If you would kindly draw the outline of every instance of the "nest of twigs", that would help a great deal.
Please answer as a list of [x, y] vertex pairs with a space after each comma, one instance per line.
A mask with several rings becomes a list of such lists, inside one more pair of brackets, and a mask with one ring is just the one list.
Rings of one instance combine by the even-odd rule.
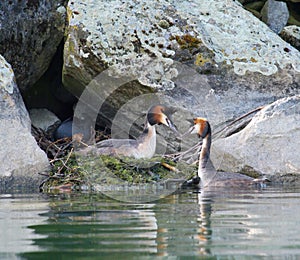
[[[74, 138], [68, 137], [53, 141], [51, 135], [39, 128], [32, 126], [32, 133], [35, 138], [37, 143], [41, 149], [45, 152], [49, 160], [51, 171], [45, 175], [45, 179], [40, 185], [40, 190], [44, 191], [49, 189], [68, 190], [81, 189], [85, 185], [87, 185], [86, 179], [82, 171], [75, 160], [74, 149], [75, 146], [87, 146], [82, 140], [82, 135], [78, 134], [72, 137]], [[108, 137], [102, 132], [97, 132], [97, 136], [96, 140], [102, 140]]]
[[[90, 189], [92, 186], [90, 173], [96, 170], [96, 176], [100, 175], [99, 168], [103, 167], [102, 173], [108, 170], [115, 173], [116, 176], [127, 182], [144, 183], [157, 181], [163, 178], [168, 178], [170, 172], [176, 173], [176, 176], [180, 176], [183, 178], [190, 178], [195, 172], [195, 166], [198, 161], [194, 159], [201, 149], [201, 141], [189, 149], [185, 151], [180, 152], [150, 159], [151, 167], [136, 167], [142, 163], [135, 159], [125, 158], [114, 158], [107, 156], [100, 158], [90, 158], [84, 161], [84, 163], [79, 165], [75, 153], [75, 148], [87, 146], [82, 140], [82, 135], [78, 134], [73, 135], [73, 138], [65, 138], [53, 141], [50, 135], [41, 129], [32, 126], [32, 133], [41, 149], [47, 154], [51, 167], [51, 171], [45, 176], [45, 180], [41, 183], [40, 187], [41, 191], [51, 191], [55, 190], [62, 191], [70, 191], [75, 190]], [[261, 111], [262, 106], [249, 112], [230, 122], [219, 130], [214, 131], [213, 139], [229, 136], [241, 130], [249, 123], [256, 112]], [[105, 130], [93, 133], [96, 142], [109, 138]], [[104, 184], [109, 184], [109, 178], [104, 178], [99, 180], [95, 177], [92, 181], [98, 181]], [[95, 166], [91, 168], [90, 165]], [[184, 171], [186, 173], [180, 174]]]
[[[194, 166], [189, 167], [186, 163], [179, 164], [174, 162], [177, 155], [172, 155], [156, 157], [146, 160], [138, 160], [133, 158], [102, 156], [97, 158], [90, 156], [86, 158], [81, 158], [77, 156], [75, 150], [79, 147], [83, 147], [88, 146], [82, 140], [82, 135], [74, 135], [73, 138], [65, 138], [54, 141], [51, 140], [51, 136], [42, 130], [32, 126], [32, 132], [39, 146], [47, 154], [51, 167], [51, 171], [47, 174], [45, 179], [40, 186], [40, 190], [44, 192], [55, 191], [67, 191], [92, 189], [93, 183], [114, 185], [117, 184], [116, 179], [129, 183], [148, 183], [160, 181], [164, 179], [169, 179], [175, 176], [178, 180], [178, 176], [182, 179], [187, 178], [195, 172]], [[96, 141], [108, 138], [103, 132], [96, 132]]]

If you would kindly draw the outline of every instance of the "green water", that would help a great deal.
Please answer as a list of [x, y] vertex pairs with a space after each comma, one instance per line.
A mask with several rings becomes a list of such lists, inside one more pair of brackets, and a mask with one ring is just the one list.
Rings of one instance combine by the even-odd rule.
[[0, 245], [0, 259], [151, 259], [155, 257], [169, 258], [174, 259], [178, 257], [229, 259], [300, 259], [300, 202], [300, 188], [290, 187], [270, 187], [262, 190], [209, 192], [186, 191], [174, 194], [155, 202], [142, 204], [138, 204], [119, 202], [99, 194], [89, 194], [81, 193], [56, 195], [36, 194], [0, 194], [0, 226], [1, 230]]

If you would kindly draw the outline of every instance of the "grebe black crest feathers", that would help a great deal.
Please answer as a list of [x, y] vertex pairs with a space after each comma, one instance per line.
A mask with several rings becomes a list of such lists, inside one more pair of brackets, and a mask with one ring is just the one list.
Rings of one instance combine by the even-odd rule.
[[147, 120], [151, 126], [152, 125], [159, 124], [163, 124], [169, 127], [176, 132], [177, 130], [173, 123], [172, 124], [171, 116], [175, 111], [175, 109], [171, 107], [167, 107], [162, 105], [155, 105], [151, 107], [150, 108], [147, 113]]

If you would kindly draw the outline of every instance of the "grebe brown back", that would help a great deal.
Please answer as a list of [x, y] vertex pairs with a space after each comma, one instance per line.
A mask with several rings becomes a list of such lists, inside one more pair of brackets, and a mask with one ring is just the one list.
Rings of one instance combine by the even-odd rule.
[[84, 148], [83, 150], [79, 151], [79, 155], [84, 155], [88, 154], [97, 155], [124, 156], [133, 157], [138, 159], [141, 158], [150, 158], [154, 155], [156, 147], [156, 132], [155, 125], [163, 124], [167, 126], [172, 130], [177, 133], [177, 130], [170, 118], [170, 114], [173, 112], [172, 109], [162, 105], [153, 105], [148, 111], [146, 117], [146, 124], [142, 134], [136, 139], [112, 139], [104, 140], [96, 144], [96, 146]]
[[194, 125], [189, 129], [188, 133], [194, 134], [195, 132], [201, 138], [203, 138], [202, 146], [199, 158], [198, 173], [197, 177], [190, 181], [190, 185], [197, 185], [201, 180], [201, 186], [204, 187], [220, 186], [225, 187], [233, 186], [235, 187], [258, 186], [265, 186], [265, 184], [263, 183], [270, 182], [266, 179], [255, 179], [251, 177], [241, 174], [237, 173], [225, 172], [216, 171], [209, 159], [212, 137], [211, 127], [209, 123], [205, 118], [198, 117], [194, 119]]

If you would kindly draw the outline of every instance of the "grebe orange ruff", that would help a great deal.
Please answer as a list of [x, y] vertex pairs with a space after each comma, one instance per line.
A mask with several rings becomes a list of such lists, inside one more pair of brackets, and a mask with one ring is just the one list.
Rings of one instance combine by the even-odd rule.
[[85, 148], [78, 152], [79, 155], [84, 155], [88, 154], [97, 155], [124, 156], [138, 158], [136, 159], [145, 158], [150, 158], [154, 155], [156, 147], [156, 132], [155, 125], [163, 124], [167, 126], [176, 133], [178, 133], [176, 128], [170, 118], [170, 114], [174, 111], [172, 109], [162, 105], [153, 105], [148, 111], [146, 117], [146, 124], [142, 134], [136, 139], [110, 139], [99, 142], [94, 146]]
[[211, 134], [211, 128], [209, 122], [204, 118], [198, 117], [194, 119], [194, 125], [186, 132], [192, 134], [196, 133], [199, 137], [203, 138], [202, 146], [199, 158], [198, 175], [191, 180], [187, 181], [183, 186], [196, 186], [200, 187], [199, 183], [201, 182], [201, 187], [205, 188], [206, 187], [245, 187], [249, 186], [264, 187], [266, 182], [270, 181], [267, 179], [255, 179], [251, 177], [242, 174], [236, 173], [224, 172], [216, 171], [209, 159], [210, 153], [211, 141], [212, 139]]

